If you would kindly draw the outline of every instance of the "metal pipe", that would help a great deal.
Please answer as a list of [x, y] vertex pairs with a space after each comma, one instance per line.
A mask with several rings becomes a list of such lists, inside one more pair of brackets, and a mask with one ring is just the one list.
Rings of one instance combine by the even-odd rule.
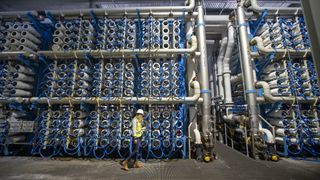
[[275, 15], [279, 14], [284, 15], [292, 15], [303, 14], [301, 7], [285, 7], [287, 8], [281, 7], [280, 8], [274, 7], [262, 7], [258, 5], [257, 0], [245, 0], [244, 2], [244, 6], [246, 7], [250, 7], [247, 9], [253, 10], [255, 12], [260, 13], [265, 10], [267, 10], [268, 14], [271, 15]]
[[[100, 8], [88, 9], [68, 10], [64, 11], [58, 10], [50, 10], [45, 12], [49, 12], [53, 15], [74, 16], [85, 15], [89, 15], [92, 11], [97, 15], [108, 15], [114, 13], [119, 14], [119, 12], [130, 13], [136, 13], [138, 9], [141, 13], [143, 13], [158, 12], [172, 12], [183, 11], [192, 12], [195, 6], [195, 0], [186, 0], [185, 4], [187, 5], [185, 6], [166, 6], [160, 7], [162, 6], [152, 7], [138, 7], [140, 8], [134, 7], [116, 8], [108, 9]], [[168, 13], [167, 14], [168, 17]]]
[[205, 23], [208, 24], [220, 24], [227, 25], [227, 24], [229, 20], [229, 16], [227, 15], [205, 15], [204, 18]]
[[198, 81], [193, 81], [191, 85], [194, 89], [194, 95], [190, 97], [182, 98], [177, 98], [167, 97], [163, 98], [155, 97], [115, 97], [99, 98], [91, 97], [74, 97], [73, 99], [67, 98], [58, 98], [34, 97], [30, 99], [18, 98], [4, 98], [0, 100], [0, 102], [10, 102], [14, 101], [21, 102], [29, 102], [27, 101], [33, 102], [44, 103], [59, 104], [68, 103], [79, 104], [82, 102], [93, 104], [99, 103], [102, 104], [131, 104], [135, 103], [146, 104], [178, 104], [182, 103], [191, 104], [199, 103], [203, 102], [203, 100], [200, 96], [200, 85]]
[[270, 87], [268, 83], [264, 81], [259, 81], [256, 83], [256, 87], [259, 88], [263, 88], [263, 92], [264, 92], [263, 98], [259, 97], [256, 99], [260, 102], [278, 102], [289, 103], [293, 103], [297, 101], [307, 103], [314, 103], [320, 98], [318, 97], [305, 98], [303, 97], [296, 97], [288, 96], [290, 97], [278, 96], [273, 96], [271, 93]]
[[16, 17], [20, 18], [23, 17], [27, 18], [27, 14], [30, 13], [35, 16], [39, 16], [38, 15], [37, 11], [8, 11], [6, 12], [0, 12], [0, 17], [3, 18], [18, 18]]
[[198, 12], [197, 23], [198, 27], [197, 28], [197, 33], [200, 53], [201, 53], [199, 62], [200, 70], [200, 75], [201, 89], [203, 101], [202, 108], [202, 132], [205, 140], [210, 140], [210, 145], [208, 146], [212, 147], [213, 145], [213, 139], [212, 134], [210, 130], [209, 124], [211, 117], [210, 119], [211, 100], [209, 86], [208, 64], [206, 48], [206, 38], [204, 22], [204, 15], [203, 8], [201, 5], [197, 7]]
[[263, 41], [261, 37], [254, 37], [250, 42], [251, 45], [255, 45], [256, 43], [259, 52], [260, 52], [267, 55], [267, 54], [274, 53], [279, 56], [283, 56], [287, 53], [290, 53], [291, 56], [302, 56], [311, 55], [311, 50], [309, 49], [302, 50], [286, 49], [277, 49], [267, 48], [263, 45]]
[[234, 38], [234, 28], [231, 21], [228, 24], [228, 41], [226, 50], [223, 61], [223, 73], [224, 91], [224, 95], [225, 103], [232, 103], [231, 82], [230, 81], [231, 77], [230, 64], [230, 60], [234, 47], [235, 43]]
[[223, 60], [226, 48], [227, 42], [228, 42], [228, 38], [226, 37], [224, 37], [221, 42], [221, 45], [218, 58], [217, 59], [217, 72], [218, 88], [218, 92], [219, 96], [223, 99], [224, 98], [224, 94], [223, 79], [222, 75], [223, 65]]
[[139, 55], [146, 55], [150, 56], [150, 54], [164, 54], [168, 53], [177, 54], [190, 53], [194, 53], [197, 49], [197, 40], [196, 36], [192, 36], [190, 41], [188, 42], [191, 43], [191, 47], [188, 49], [146, 49], [148, 48], [142, 49], [124, 49], [111, 51], [107, 50], [85, 50], [65, 51], [38, 51], [39, 53], [44, 55], [45, 56], [55, 58], [55, 57], [64, 58], [77, 57], [81, 57], [85, 58], [88, 53], [95, 58], [106, 58], [111, 55], [133, 55], [136, 53]]
[[259, 126], [259, 122], [257, 106], [256, 97], [256, 90], [254, 84], [253, 74], [253, 70], [251, 58], [250, 56], [247, 24], [243, 6], [239, 4], [238, 3], [236, 12], [237, 18], [237, 24], [239, 27], [239, 31], [238, 29], [239, 35], [240, 45], [242, 70], [245, 88], [246, 99], [248, 106], [248, 111], [249, 119], [251, 124], [252, 146], [252, 152], [254, 156], [255, 154], [254, 138], [257, 134]]

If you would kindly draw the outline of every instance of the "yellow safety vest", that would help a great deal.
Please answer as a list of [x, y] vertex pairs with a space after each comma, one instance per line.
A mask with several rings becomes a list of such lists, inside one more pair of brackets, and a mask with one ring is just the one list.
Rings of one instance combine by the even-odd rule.
[[136, 137], [138, 138], [142, 137], [143, 132], [142, 129], [142, 124], [137, 118], [136, 120]]

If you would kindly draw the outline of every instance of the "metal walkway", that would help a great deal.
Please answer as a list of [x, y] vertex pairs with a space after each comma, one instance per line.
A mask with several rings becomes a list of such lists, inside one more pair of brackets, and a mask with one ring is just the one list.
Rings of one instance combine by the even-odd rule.
[[283, 180], [288, 179], [309, 179], [319, 179], [320, 175], [320, 163], [296, 161], [288, 159], [282, 160], [278, 162], [256, 161], [249, 158], [232, 149], [221, 144], [217, 144], [217, 151], [220, 158], [211, 163], [201, 163], [194, 160], [175, 160], [163, 161], [149, 160], [145, 164], [145, 168], [139, 169], [132, 169], [128, 172], [122, 171], [118, 160], [89, 160], [69, 158], [57, 159], [43, 159], [36, 157], [0, 157], [0, 179], [53, 179], [57, 180], [86, 179], [117, 179], [136, 180], [147, 179], [151, 180], [162, 179], [186, 179], [190, 180], [207, 179], [234, 179], [279, 179]]

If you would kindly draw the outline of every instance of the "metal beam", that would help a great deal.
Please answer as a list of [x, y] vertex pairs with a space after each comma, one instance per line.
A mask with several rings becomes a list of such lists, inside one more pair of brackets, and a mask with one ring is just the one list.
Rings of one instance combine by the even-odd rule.
[[304, 16], [306, 21], [309, 37], [311, 41], [311, 46], [313, 59], [317, 74], [319, 87], [320, 85], [320, 33], [319, 35], [320, 29], [320, 13], [319, 9], [320, 5], [320, 1], [318, 0], [301, 0], [303, 11]]

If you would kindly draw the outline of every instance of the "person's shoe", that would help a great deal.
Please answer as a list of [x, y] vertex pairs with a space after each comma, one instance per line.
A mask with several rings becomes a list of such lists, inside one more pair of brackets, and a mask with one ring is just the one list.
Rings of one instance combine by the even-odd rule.
[[136, 168], [142, 168], [143, 166], [143, 165], [138, 163], [138, 161], [135, 161], [133, 167]]
[[128, 161], [126, 160], [122, 162], [123, 167], [122, 168], [123, 170], [128, 171], [129, 171], [128, 165]]

